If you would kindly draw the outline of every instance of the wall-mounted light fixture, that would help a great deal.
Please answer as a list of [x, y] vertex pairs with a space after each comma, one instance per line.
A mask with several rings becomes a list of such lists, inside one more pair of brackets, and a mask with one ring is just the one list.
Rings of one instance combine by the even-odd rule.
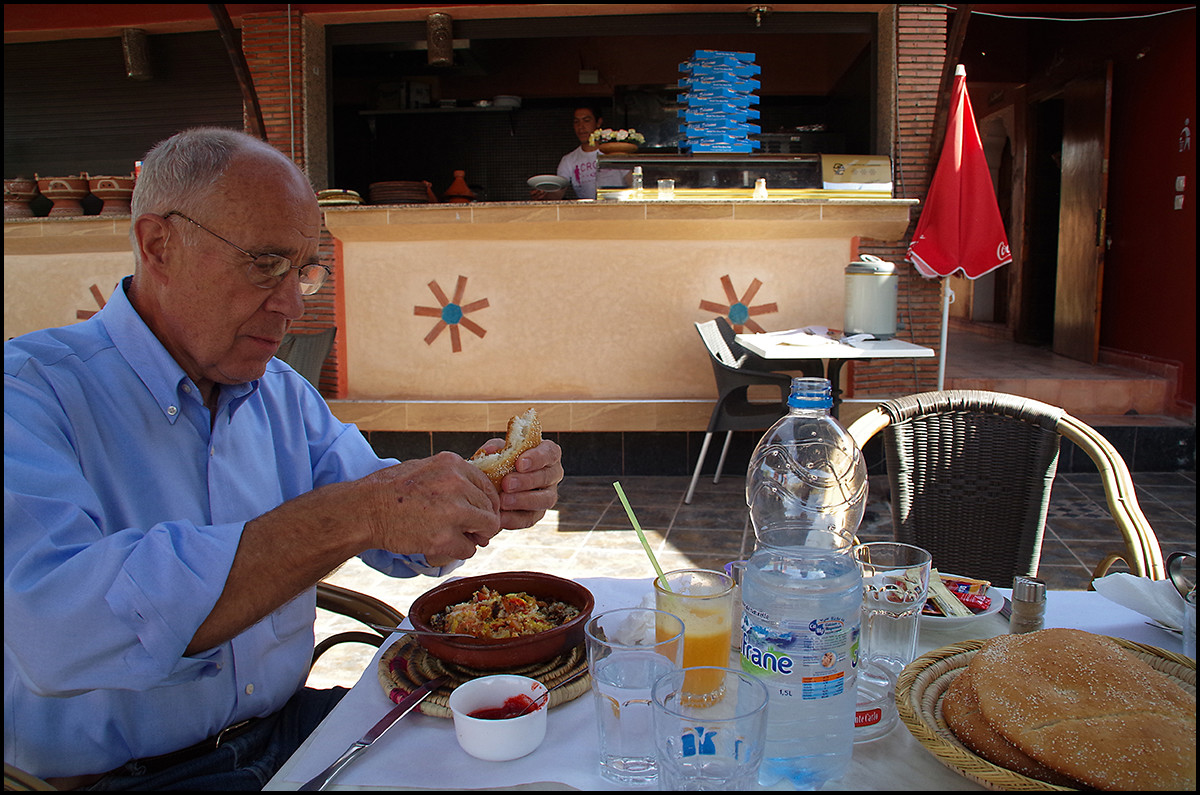
[[148, 37], [145, 30], [132, 28], [122, 29], [122, 48], [127, 76], [132, 79], [139, 80], [148, 80], [153, 77], [150, 65], [148, 49]]
[[433, 66], [452, 66], [454, 59], [453, 51], [452, 18], [449, 14], [439, 13], [430, 14], [427, 18], [427, 31], [428, 65]]
[[761, 27], [761, 23], [764, 17], [770, 15], [773, 11], [772, 6], [760, 5], [748, 7], [747, 13], [755, 19], [756, 27]]

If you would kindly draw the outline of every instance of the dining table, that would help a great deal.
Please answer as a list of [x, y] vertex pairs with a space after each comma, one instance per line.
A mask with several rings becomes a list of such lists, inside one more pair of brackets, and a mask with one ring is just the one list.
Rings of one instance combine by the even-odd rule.
[[833, 401], [832, 414], [837, 418], [843, 390], [840, 386], [841, 371], [847, 362], [859, 360], [933, 358], [936, 354], [934, 349], [897, 339], [878, 339], [870, 335], [856, 335], [843, 339], [804, 329], [796, 329], [782, 332], [743, 333], [735, 335], [735, 341], [757, 359], [755, 368], [776, 371], [802, 371], [807, 377], [819, 373], [830, 381]]
[[[339, 772], [327, 788], [337, 790], [449, 789], [594, 790], [621, 789], [598, 774], [598, 745], [595, 707], [590, 691], [550, 709], [545, 740], [532, 754], [510, 762], [486, 762], [473, 758], [458, 746], [452, 720], [412, 711], [365, 752]], [[403, 638], [398, 632], [386, 640], [357, 683], [265, 786], [266, 790], [294, 790], [325, 769], [393, 707], [378, 679], [377, 664], [389, 646]], [[976, 790], [984, 788], [942, 764], [916, 740], [902, 721], [883, 737], [854, 746], [850, 770], [842, 779], [825, 784], [824, 790]], [[1074, 628], [1155, 646], [1173, 653], [1182, 653], [1182, 637], [1148, 623], [1145, 616], [1113, 602], [1094, 591], [1050, 591], [1046, 603], [1045, 626]], [[1009, 624], [1001, 611], [959, 624], [938, 627], [922, 620], [917, 655], [965, 640], [990, 638], [1008, 632]], [[595, 595], [594, 613], [641, 604], [653, 592], [652, 578], [638, 579], [597, 577], [577, 579]], [[1011, 597], [1010, 589], [993, 588], [990, 595]], [[731, 666], [737, 666], [737, 654], [731, 650]], [[772, 788], [791, 789], [782, 783]]]

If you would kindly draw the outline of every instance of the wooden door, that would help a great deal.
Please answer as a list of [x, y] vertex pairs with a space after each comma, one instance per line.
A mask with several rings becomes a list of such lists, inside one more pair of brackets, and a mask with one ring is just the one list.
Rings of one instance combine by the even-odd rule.
[[1053, 351], [1064, 356], [1094, 364], [1098, 357], [1101, 298], [1106, 229], [1106, 201], [1108, 173], [1112, 64], [1108, 63], [1097, 75], [1073, 79], [1064, 89], [1063, 134], [1061, 156], [1061, 186]]

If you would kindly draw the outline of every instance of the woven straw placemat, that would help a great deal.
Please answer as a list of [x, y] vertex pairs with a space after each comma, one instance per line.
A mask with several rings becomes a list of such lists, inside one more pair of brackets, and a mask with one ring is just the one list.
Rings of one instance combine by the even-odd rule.
[[[985, 640], [968, 640], [937, 649], [923, 655], [906, 667], [899, 677], [895, 695], [899, 716], [915, 738], [943, 764], [989, 789], [1026, 791], [1071, 789], [1037, 780], [996, 765], [978, 756], [958, 741], [943, 719], [941, 707], [944, 694], [954, 680], [966, 667]], [[1142, 660], [1173, 679], [1191, 694], [1195, 694], [1196, 665], [1194, 660], [1155, 647], [1118, 638], [1110, 638], [1125, 649], [1130, 655]]]
[[[442, 675], [448, 676], [448, 681], [427, 697], [417, 708], [423, 713], [434, 717], [453, 718], [448, 705], [449, 694], [460, 684], [479, 677], [497, 674], [516, 674], [538, 680], [548, 688], [588, 667], [584, 646], [580, 644], [550, 660], [540, 663], [500, 670], [482, 670], [443, 661], [430, 654], [413, 635], [407, 635], [391, 645], [381, 657], [378, 666], [378, 677], [385, 694], [396, 703], [410, 691], [421, 684]], [[549, 709], [570, 701], [589, 691], [591, 684], [590, 674], [584, 675], [549, 694]]]

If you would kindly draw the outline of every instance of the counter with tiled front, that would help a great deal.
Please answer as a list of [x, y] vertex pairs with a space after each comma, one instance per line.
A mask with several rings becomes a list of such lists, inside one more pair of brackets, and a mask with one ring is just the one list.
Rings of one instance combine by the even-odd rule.
[[367, 430], [434, 431], [469, 429], [502, 430], [509, 416], [529, 405], [537, 406], [548, 431], [703, 431], [716, 393], [711, 367], [694, 324], [721, 314], [771, 330], [812, 324], [841, 327], [845, 265], [852, 260], [852, 239], [898, 240], [906, 233], [912, 201], [872, 198], [792, 201], [584, 202], [508, 203], [326, 208], [326, 224], [339, 245], [337, 269], [343, 378], [339, 398], [330, 401], [337, 415]]
[[[913, 201], [882, 199], [793, 200], [789, 201], [489, 203], [325, 208], [326, 225], [337, 242], [336, 309], [339, 344], [337, 392], [328, 396], [336, 415], [369, 431], [501, 430], [516, 410], [536, 405], [549, 431], [693, 431], [705, 428], [716, 391], [710, 365], [693, 324], [723, 314], [771, 330], [812, 324], [839, 327], [843, 310], [843, 273], [855, 237], [895, 241], [905, 234]], [[5, 336], [77, 321], [100, 309], [120, 277], [132, 271], [127, 218], [89, 217], [5, 220]]]

